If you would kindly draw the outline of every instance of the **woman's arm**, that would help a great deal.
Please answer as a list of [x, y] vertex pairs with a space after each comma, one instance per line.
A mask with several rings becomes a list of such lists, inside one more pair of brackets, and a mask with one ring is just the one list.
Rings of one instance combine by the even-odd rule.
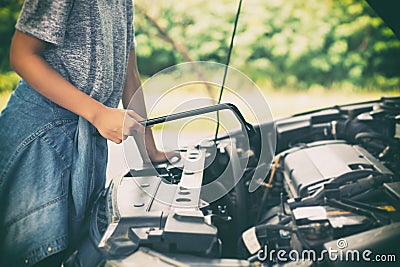
[[[142, 90], [140, 77], [137, 66], [136, 56], [135, 49], [132, 49], [130, 53], [126, 77], [125, 85], [122, 97], [122, 101], [124, 108], [128, 109], [132, 109], [143, 118], [147, 118], [147, 114], [146, 109], [143, 92]], [[135, 140], [138, 146], [139, 150], [144, 162], [162, 162], [173, 157], [178, 157], [180, 156], [178, 152], [174, 151], [163, 152], [158, 150], [156, 146], [151, 128], [146, 127], [145, 132], [145, 136], [144, 140], [139, 136], [135, 136]]]
[[34, 37], [28, 35], [16, 30], [12, 42], [10, 50], [10, 63], [14, 70], [28, 83], [41, 94], [52, 101], [86, 119], [96, 127], [102, 136], [116, 143], [121, 143], [125, 135], [130, 135], [136, 132], [144, 134], [144, 127], [138, 123], [142, 118], [133, 111], [128, 111], [129, 116], [133, 118], [125, 121], [125, 131], [123, 127], [125, 115], [125, 111], [108, 107], [90, 97], [67, 81], [44, 60], [41, 55], [44, 50], [47, 43]]

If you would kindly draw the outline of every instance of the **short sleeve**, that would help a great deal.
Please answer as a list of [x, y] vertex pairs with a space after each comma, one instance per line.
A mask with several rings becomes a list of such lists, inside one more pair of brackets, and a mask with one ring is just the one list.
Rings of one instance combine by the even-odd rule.
[[33, 36], [41, 40], [57, 45], [61, 45], [63, 42], [66, 30], [68, 18], [72, 6], [73, 0], [26, 0], [24, 4], [16, 25], [16, 29], [22, 32]]
[[[136, 47], [135, 31], [134, 22], [134, 7], [133, 5], [129, 5], [128, 8], [128, 22], [127, 20], [128, 26], [128, 38], [130, 42], [130, 49], [135, 49]], [[131, 1], [130, 3], [132, 3]]]

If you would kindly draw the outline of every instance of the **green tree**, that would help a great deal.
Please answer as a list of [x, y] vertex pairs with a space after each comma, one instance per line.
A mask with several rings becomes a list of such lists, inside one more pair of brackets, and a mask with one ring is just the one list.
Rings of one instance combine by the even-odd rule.
[[[276, 87], [304, 89], [316, 84], [328, 87], [333, 84], [350, 83], [359, 87], [391, 89], [400, 87], [400, 42], [375, 14], [364, 0], [316, 0], [300, 1], [294, 0], [278, 1], [244, 0], [233, 56], [231, 63], [255, 80], [270, 79], [272, 84]], [[136, 13], [136, 28], [140, 68], [144, 74], [151, 75], [163, 68], [186, 60], [182, 53], [172, 43], [167, 41], [165, 37], [184, 47], [192, 60], [207, 60], [225, 63], [228, 43], [232, 28], [237, 2], [225, 0], [217, 1], [198, 0], [188, 1], [172, 1], [150, 0], [136, 3], [140, 11]], [[154, 22], [163, 29], [162, 33], [154, 26]]]
[[19, 12], [23, 4], [23, 0], [2, 0], [0, 4], [0, 34], [1, 38], [0, 45], [0, 72], [10, 71], [11, 69], [9, 62], [9, 50], [12, 37], [14, 33], [14, 26], [17, 20]]

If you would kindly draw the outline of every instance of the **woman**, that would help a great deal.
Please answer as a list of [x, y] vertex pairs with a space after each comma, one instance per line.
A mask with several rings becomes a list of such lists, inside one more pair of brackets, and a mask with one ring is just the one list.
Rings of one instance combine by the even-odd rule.
[[[73, 250], [75, 245], [85, 232], [84, 227], [87, 211], [95, 196], [104, 186], [107, 151], [106, 139], [120, 144], [128, 135], [134, 135], [144, 160], [163, 161], [169, 156], [156, 149], [151, 130], [137, 123], [146, 115], [142, 93], [138, 89], [141, 85], [137, 69], [133, 25], [133, 9], [131, 0], [26, 0], [19, 17], [10, 50], [10, 61], [13, 68], [22, 78], [0, 118], [0, 209], [2, 213], [0, 221], [0, 266], [59, 266], [66, 249]], [[120, 110], [116, 108], [121, 98], [125, 109], [134, 93], [140, 95], [133, 111]]]

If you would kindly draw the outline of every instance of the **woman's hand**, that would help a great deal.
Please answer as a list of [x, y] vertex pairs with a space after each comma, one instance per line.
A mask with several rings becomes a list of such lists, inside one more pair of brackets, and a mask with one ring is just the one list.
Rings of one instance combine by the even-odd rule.
[[169, 161], [171, 162], [174, 158], [180, 159], [181, 157], [179, 151], [163, 151], [158, 149], [155, 143], [154, 137], [153, 136], [152, 129], [146, 126], [144, 136], [134, 135], [135, 140], [144, 164], [152, 163], [155, 164], [164, 162]]
[[138, 114], [131, 110], [125, 110], [114, 108], [104, 106], [104, 107], [96, 113], [92, 121], [92, 123], [103, 137], [117, 144], [119, 144], [129, 136], [131, 135], [136, 136], [143, 136], [145, 133], [145, 127], [138, 122], [144, 120]]
[[173, 162], [171, 161], [175, 158], [180, 159], [181, 157], [180, 153], [177, 151], [171, 150], [173, 151], [168, 151], [164, 152], [157, 149], [154, 150], [156, 151], [150, 151], [149, 152], [150, 148], [148, 148], [149, 162], [144, 161], [144, 163], [150, 163], [150, 162], [154, 164], [161, 163], [168, 161]]
[[[131, 49], [130, 51], [125, 84], [124, 90], [122, 96], [122, 101], [124, 108], [134, 108], [137, 113], [146, 118], [146, 110], [141, 81], [137, 66], [136, 55], [135, 49]], [[139, 151], [144, 163], [157, 163], [164, 162], [170, 160], [174, 158], [180, 158], [179, 152], [173, 151], [164, 152], [157, 149], [152, 132], [152, 128], [146, 127], [144, 136], [134, 135], [135, 140]]]

